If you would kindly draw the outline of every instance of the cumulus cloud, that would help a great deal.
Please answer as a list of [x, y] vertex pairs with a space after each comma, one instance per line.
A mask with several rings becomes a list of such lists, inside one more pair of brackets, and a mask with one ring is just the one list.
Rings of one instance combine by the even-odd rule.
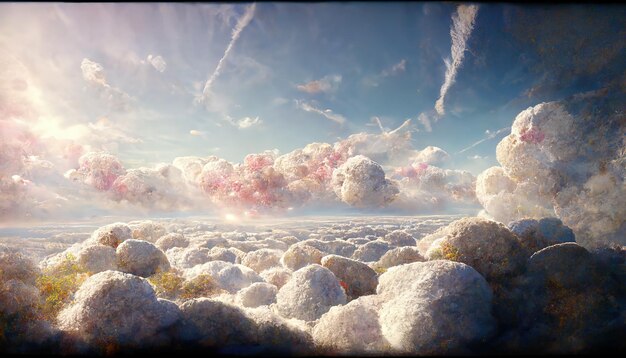
[[445, 97], [449, 89], [454, 82], [458, 71], [463, 61], [468, 39], [473, 29], [476, 16], [478, 9], [478, 5], [467, 5], [463, 4], [458, 6], [457, 11], [453, 14], [452, 19], [453, 23], [450, 32], [452, 40], [451, 53], [451, 59], [447, 57], [444, 61], [446, 68], [445, 79], [440, 91], [440, 96], [435, 105], [435, 109], [438, 115], [442, 116], [445, 112], [444, 103]]
[[[214, 156], [204, 157], [178, 157], [171, 163], [160, 163], [150, 167], [130, 167], [115, 155], [116, 143], [138, 144], [141, 140], [133, 137], [106, 118], [82, 126], [80, 138], [89, 144], [82, 145], [74, 141], [39, 138], [23, 120], [31, 120], [23, 114], [31, 112], [15, 110], [6, 115], [1, 127], [0, 168], [2, 191], [1, 220], [8, 220], [17, 216], [27, 219], [52, 219], [83, 212], [117, 213], [178, 212], [199, 210], [228, 212], [238, 216], [285, 213], [293, 209], [326, 208], [345, 208], [341, 201], [354, 203], [358, 208], [381, 207], [395, 198], [398, 188], [385, 176], [385, 171], [395, 175], [396, 168], [411, 163], [440, 163], [448, 156], [442, 149], [433, 147], [417, 150], [411, 144], [411, 121], [407, 120], [397, 128], [391, 130], [381, 127], [381, 133], [357, 133], [335, 143], [314, 143], [279, 156], [277, 150], [248, 155], [242, 163], [232, 163]], [[359, 155], [366, 156], [371, 164], [363, 173], [334, 186], [332, 182], [333, 173], [351, 158]], [[107, 80], [97, 62], [85, 62], [85, 79], [100, 86]], [[244, 129], [263, 123], [259, 118], [246, 117], [239, 120], [229, 119], [232, 125]], [[202, 136], [203, 132], [193, 129], [188, 133], [192, 136]], [[346, 188], [339, 197], [334, 189], [340, 186]], [[13, 97], [20, 89], [9, 88]], [[355, 200], [347, 198], [352, 195], [363, 199]], [[398, 206], [402, 210], [413, 210], [413, 208]], [[319, 110], [329, 117], [335, 114]], [[11, 119], [18, 113], [20, 120]]]
[[336, 91], [341, 83], [342, 79], [342, 75], [328, 75], [318, 80], [314, 80], [303, 84], [295, 86], [300, 91], [305, 92], [311, 94], [323, 93], [327, 93]]
[[409, 165], [396, 168], [393, 178], [397, 179], [400, 194], [393, 207], [405, 211], [429, 212], [438, 211], [443, 211], [450, 207], [459, 208], [470, 208], [476, 205], [476, 196], [475, 192], [476, 178], [469, 172], [461, 170], [443, 169], [418, 160]]
[[150, 53], [147, 58], [147, 61], [158, 71], [162, 73], [166, 70], [167, 64], [163, 58], [159, 55], [154, 56]]
[[246, 129], [260, 124], [264, 122], [258, 118], [258, 116], [253, 118], [249, 117], [245, 117], [241, 119], [236, 122], [238, 128], [242, 129]]
[[428, 146], [420, 151], [416, 156], [412, 158], [414, 161], [419, 163], [434, 164], [438, 165], [448, 160], [450, 156], [447, 152], [442, 149], [438, 147], [432, 146]]
[[311, 112], [319, 114], [330, 120], [342, 125], [347, 121], [345, 117], [339, 114], [335, 113], [330, 109], [323, 110], [316, 107], [304, 101], [296, 101], [296, 106], [301, 109], [307, 112]]
[[[626, 204], [621, 199], [624, 195], [624, 122], [618, 113], [598, 105], [605, 98], [575, 98], [569, 101], [542, 103], [521, 112], [514, 120], [510, 134], [497, 145], [496, 155], [501, 167], [490, 168], [478, 176], [477, 195], [486, 212], [499, 221], [506, 222], [526, 217], [537, 218], [556, 215], [575, 232], [577, 242], [587, 246], [594, 246], [614, 242], [624, 245]], [[595, 108], [594, 112], [590, 112], [590, 108]]]
[[84, 58], [81, 63], [81, 70], [83, 75], [83, 79], [97, 88], [101, 90], [101, 95], [109, 104], [113, 109], [122, 111], [129, 110], [132, 99], [128, 94], [118, 88], [111, 86], [107, 81], [102, 64]]
[[385, 206], [394, 200], [399, 191], [394, 182], [385, 178], [385, 173], [379, 164], [364, 156], [360, 155], [350, 158], [333, 172], [332, 183], [333, 188], [338, 197], [347, 204], [359, 207], [378, 207]]
[[215, 80], [220, 74], [225, 61], [243, 31], [249, 24], [252, 20], [255, 14], [256, 4], [254, 3], [247, 7], [243, 15], [239, 19], [235, 27], [232, 32], [231, 39], [222, 57], [219, 61], [214, 71], [206, 82], [203, 89], [201, 97], [196, 98], [196, 102], [205, 103], [212, 94], [212, 87]]

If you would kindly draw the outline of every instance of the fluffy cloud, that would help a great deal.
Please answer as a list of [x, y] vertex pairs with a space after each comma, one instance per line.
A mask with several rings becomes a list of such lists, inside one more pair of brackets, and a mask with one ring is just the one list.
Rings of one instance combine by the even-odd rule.
[[333, 189], [339, 198], [347, 204], [358, 207], [377, 207], [386, 206], [394, 200], [399, 191], [394, 182], [385, 178], [385, 173], [380, 165], [365, 156], [359, 155], [349, 159], [341, 166], [333, 172], [332, 183]]
[[[242, 163], [232, 163], [217, 157], [178, 157], [171, 163], [162, 163], [149, 167], [129, 168], [114, 154], [118, 143], [138, 144], [142, 141], [132, 137], [106, 118], [82, 126], [79, 138], [85, 145], [66, 139], [45, 138], [30, 129], [27, 120], [38, 122], [31, 109], [35, 107], [25, 98], [23, 107], [8, 108], [1, 122], [0, 167], [2, 194], [1, 219], [6, 220], [18, 217], [35, 220], [70, 216], [82, 212], [114, 212], [118, 214], [129, 212], [166, 212], [199, 210], [206, 212], [217, 210], [250, 215], [261, 213], [283, 213], [294, 208], [346, 208], [348, 204], [363, 208], [385, 206], [391, 202], [394, 209], [414, 211], [416, 205], [404, 205], [417, 197], [413, 193], [417, 182], [401, 175], [398, 179], [411, 184], [399, 186], [407, 193], [398, 193], [398, 188], [386, 176], [385, 171], [394, 175], [408, 162], [418, 168], [421, 163], [441, 163], [449, 156], [442, 149], [434, 147], [416, 150], [411, 143], [410, 120], [394, 130], [383, 130], [381, 134], [357, 133], [335, 143], [313, 143], [280, 156], [274, 151], [248, 155]], [[108, 85], [101, 65], [87, 60], [84, 64], [85, 81], [104, 88]], [[359, 154], [367, 165], [363, 171], [352, 175], [346, 162]], [[233, 123], [242, 129], [261, 124], [260, 119], [247, 117]], [[21, 87], [12, 86], [4, 92], [16, 99]], [[334, 171], [343, 173], [345, 179], [332, 183]], [[436, 188], [452, 194], [455, 183], [450, 180], [448, 189]], [[404, 198], [400, 203], [392, 202], [395, 197]], [[189, 134], [202, 136], [201, 132], [193, 130]], [[422, 185], [421, 191], [433, 189]]]
[[155, 56], [151, 55], [148, 55], [147, 60], [156, 70], [162, 73], [166, 70], [167, 64], [163, 58], [159, 55]]
[[468, 171], [444, 169], [422, 162], [417, 161], [408, 166], [395, 168], [395, 176], [398, 180], [398, 186], [400, 190], [400, 194], [393, 206], [404, 211], [425, 212], [442, 211], [449, 207], [473, 207], [476, 203], [475, 187], [476, 178]]
[[417, 162], [429, 164], [440, 164], [444, 162], [449, 159], [449, 154], [441, 148], [433, 146], [428, 146], [421, 151], [413, 158]]
[[241, 119], [236, 122], [237, 126], [241, 129], [246, 129], [260, 124], [264, 122], [258, 118], [258, 116], [254, 118], [249, 117], [245, 117]]
[[93, 85], [93, 86], [101, 91], [101, 95], [109, 104], [113, 109], [122, 111], [129, 110], [132, 99], [128, 94], [121, 90], [110, 85], [107, 81], [102, 65], [86, 58], [84, 58], [81, 63], [81, 69], [84, 80]]
[[542, 103], [521, 112], [513, 123], [511, 133], [498, 144], [496, 154], [501, 166], [488, 169], [478, 177], [476, 190], [478, 198], [488, 214], [500, 221], [507, 222], [527, 217], [534, 218], [557, 215], [563, 222], [574, 230], [577, 242], [590, 246], [594, 246], [614, 242], [624, 245], [626, 205], [622, 199], [626, 193], [624, 182], [624, 121], [620, 119], [620, 113], [598, 111], [590, 113], [589, 108], [598, 108], [598, 102], [604, 98], [578, 99], [567, 102]]

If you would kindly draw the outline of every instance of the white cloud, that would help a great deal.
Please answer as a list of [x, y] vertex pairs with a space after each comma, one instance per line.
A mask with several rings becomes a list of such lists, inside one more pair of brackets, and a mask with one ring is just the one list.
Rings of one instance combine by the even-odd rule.
[[248, 7], [243, 15], [238, 21], [232, 32], [231, 40], [228, 45], [222, 57], [219, 61], [213, 73], [206, 82], [201, 96], [195, 99], [198, 102], [204, 103], [211, 95], [211, 88], [215, 80], [220, 74], [225, 60], [228, 56], [241, 33], [249, 23], [250, 23], [254, 16], [256, 4], [254, 3]]
[[161, 72], [161, 73], [165, 71], [167, 64], [163, 58], [159, 55], [155, 56], [149, 54], [147, 58], [147, 60], [157, 71]]
[[432, 132], [432, 127], [430, 118], [426, 113], [422, 112], [418, 117], [418, 121], [423, 125], [425, 130], [428, 132]]
[[104, 86], [108, 86], [102, 65], [101, 65], [86, 58], [84, 58], [81, 63], [81, 67], [83, 78], [87, 81], [91, 83], [100, 85]]
[[285, 98], [281, 97], [277, 97], [272, 100], [272, 105], [277, 106], [281, 106], [289, 102], [289, 100]]
[[237, 121], [236, 124], [240, 129], [246, 129], [256, 125], [258, 125], [262, 123], [262, 119], [261, 121], [258, 116], [254, 118], [250, 117], [245, 117]]
[[456, 12], [452, 17], [453, 24], [450, 31], [452, 40], [451, 53], [451, 58], [443, 59], [446, 67], [445, 79], [440, 91], [440, 96], [435, 105], [435, 109], [440, 116], [445, 113], [444, 104], [445, 97], [449, 89], [454, 82], [459, 68], [463, 61], [468, 39], [473, 29], [476, 16], [478, 9], [478, 5], [459, 5]]
[[110, 85], [107, 81], [102, 64], [84, 58], [81, 63], [81, 69], [84, 79], [102, 91], [101, 95], [107, 100], [112, 108], [116, 110], [128, 110], [132, 99], [128, 94], [121, 90]]
[[323, 93], [327, 93], [336, 91], [342, 80], [342, 75], [328, 75], [318, 80], [314, 80], [301, 85], [297, 85], [297, 90], [311, 94]]
[[364, 79], [362, 83], [367, 86], [376, 87], [378, 86], [380, 81], [384, 78], [398, 75], [406, 71], [406, 59], [402, 59], [397, 63], [390, 67], [385, 69], [380, 73], [374, 76], [368, 77]]
[[405, 72], [406, 68], [406, 59], [402, 59], [401, 61], [396, 64], [394, 64], [391, 68], [383, 70], [381, 74], [383, 77], [394, 76], [399, 74]]
[[463, 153], [470, 149], [475, 147], [480, 144], [490, 139], [494, 138], [499, 134], [503, 133], [511, 129], [511, 127], [505, 127], [500, 129], [495, 132], [487, 130], [486, 131], [486, 137], [478, 141], [463, 149], [456, 153], [454, 154], [458, 154]]
[[317, 108], [306, 102], [302, 101], [296, 101], [297, 107], [305, 111], [310, 112], [317, 113], [325, 117], [330, 120], [342, 125], [346, 122], [346, 118], [339, 114], [335, 113], [330, 109], [320, 110], [322, 109]]

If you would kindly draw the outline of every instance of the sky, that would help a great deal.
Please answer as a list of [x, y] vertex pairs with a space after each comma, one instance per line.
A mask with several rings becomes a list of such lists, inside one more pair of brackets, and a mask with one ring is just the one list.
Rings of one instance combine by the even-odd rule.
[[[495, 145], [508, 134], [515, 116], [529, 106], [603, 88], [613, 81], [624, 81], [625, 6], [557, 5], [539, 6], [475, 3], [364, 3], [332, 3], [126, 4], [0, 3], [0, 55], [10, 90], [25, 88], [30, 102], [37, 106], [38, 118], [28, 126], [39, 137], [69, 140], [114, 154], [126, 168], [150, 167], [160, 163], [170, 163], [177, 157], [214, 155], [234, 163], [242, 162], [247, 154], [272, 150], [281, 155], [315, 142], [335, 143], [356, 133], [380, 134], [400, 127], [406, 120], [412, 146], [417, 150], [436, 145], [450, 155], [443, 168], [470, 171], [474, 176], [496, 164]], [[5, 109], [12, 100], [5, 95]]]

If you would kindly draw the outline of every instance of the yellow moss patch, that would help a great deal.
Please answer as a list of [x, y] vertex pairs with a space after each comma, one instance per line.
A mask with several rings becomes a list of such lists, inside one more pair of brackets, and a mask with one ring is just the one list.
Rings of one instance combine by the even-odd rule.
[[44, 270], [36, 281], [36, 285], [42, 294], [41, 312], [45, 320], [54, 320], [61, 309], [72, 299], [73, 295], [81, 285], [91, 274], [81, 265], [77, 262], [75, 257], [71, 254], [67, 254], [65, 259], [59, 264]]
[[383, 267], [377, 267], [375, 268], [375, 272], [376, 272], [380, 275], [386, 272], [387, 270], [387, 268]]
[[174, 270], [168, 271], [160, 271], [149, 277], [148, 280], [153, 286], [158, 297], [166, 298], [171, 299], [178, 297], [180, 295], [184, 281], [184, 279], [178, 271]]
[[191, 280], [186, 281], [178, 270], [173, 269], [171, 270], [157, 273], [149, 277], [148, 280], [153, 286], [158, 297], [169, 299], [180, 299], [185, 300], [202, 297], [209, 297], [224, 292], [210, 275], [204, 274], [198, 276]]
[[183, 299], [189, 299], [201, 297], [208, 297], [224, 292], [210, 275], [206, 274], [202, 274], [189, 281], [184, 282], [182, 286], [182, 292], [180, 296]]
[[459, 250], [451, 244], [447, 242], [444, 242], [440, 245], [441, 249], [441, 253], [444, 259], [452, 261], [460, 262], [461, 258], [461, 256]]

